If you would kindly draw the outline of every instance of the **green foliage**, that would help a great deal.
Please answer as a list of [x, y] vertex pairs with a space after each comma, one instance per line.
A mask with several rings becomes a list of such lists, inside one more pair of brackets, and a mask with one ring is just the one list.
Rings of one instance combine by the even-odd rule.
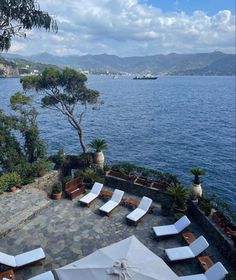
[[18, 110], [24, 105], [28, 105], [32, 103], [32, 99], [28, 96], [25, 95], [20, 92], [16, 92], [15, 94], [10, 97], [10, 103], [13, 110]]
[[183, 186], [179, 184], [175, 184], [168, 188], [168, 193], [172, 195], [174, 198], [174, 207], [178, 208], [179, 209], [185, 209], [187, 204], [187, 200], [189, 197], [189, 193], [187, 189]]
[[32, 183], [34, 180], [35, 175], [35, 171], [34, 164], [32, 163], [30, 163], [25, 160], [26, 161], [22, 161], [19, 165], [18, 163], [14, 168], [14, 172], [15, 170], [21, 176], [22, 180], [22, 184], [24, 185]]
[[236, 272], [235, 271], [231, 271], [226, 277], [226, 280], [236, 280]]
[[81, 125], [84, 115], [88, 108], [88, 105], [101, 104], [99, 101], [99, 97], [100, 93], [96, 90], [88, 89], [85, 84], [87, 79], [85, 75], [73, 69], [67, 68], [62, 71], [52, 68], [45, 68], [41, 75], [35, 76], [30, 76], [22, 78], [21, 82], [25, 90], [34, 90], [38, 93], [43, 95], [41, 100], [42, 106], [50, 109], [59, 111], [61, 113], [66, 117], [70, 124], [76, 131], [79, 137], [80, 144], [84, 153], [88, 149], [84, 142], [83, 137], [83, 130]]
[[52, 188], [52, 193], [61, 193], [62, 191], [62, 185], [59, 183], [55, 183]]
[[63, 178], [63, 186], [65, 186], [65, 184], [73, 179], [72, 176], [67, 176]]
[[182, 213], [178, 213], [180, 212], [174, 214], [175, 221], [179, 220], [181, 218], [186, 214]]
[[10, 187], [15, 186], [21, 183], [22, 181], [20, 175], [15, 172], [9, 172], [11, 173], [6, 173], [1, 176], [0, 179], [0, 190], [5, 191], [10, 188]]
[[38, 114], [35, 109], [31, 104], [33, 99], [20, 92], [18, 92], [11, 96], [10, 101], [11, 108], [15, 115], [6, 115], [0, 110], [0, 166], [4, 172], [16, 172], [21, 176], [23, 185], [24, 184], [32, 182], [36, 172], [37, 165], [33, 164], [40, 159], [45, 158], [46, 144], [40, 139], [40, 135], [36, 120]]
[[95, 150], [97, 151], [95, 152], [102, 152], [100, 151], [104, 150], [108, 148], [108, 146], [105, 139], [100, 139], [96, 138], [98, 139], [94, 139], [90, 142], [89, 146]]
[[151, 178], [152, 179], [157, 180], [162, 183], [169, 185], [178, 184], [179, 182], [176, 176], [176, 175], [170, 173], [162, 172], [161, 171], [143, 167], [141, 167], [129, 162], [118, 162], [114, 164], [111, 164], [111, 168], [114, 170], [118, 170], [123, 171], [130, 173], [130, 172], [135, 173], [142, 176]]
[[209, 201], [205, 199], [200, 199], [198, 204], [200, 208], [201, 209], [206, 213], [204, 214], [208, 216], [210, 213], [212, 207]]
[[88, 168], [83, 171], [79, 170], [78, 171], [76, 175], [76, 176], [81, 177], [83, 177], [83, 181], [86, 183], [91, 183], [98, 182], [103, 183], [104, 181], [104, 177], [103, 179], [102, 174], [98, 173], [100, 172], [96, 170], [91, 168]]
[[235, 209], [228, 204], [220, 197], [216, 195], [216, 194], [209, 191], [205, 192], [204, 193], [204, 199], [207, 201], [209, 201], [210, 205], [217, 210], [217, 212], [223, 213], [224, 217], [233, 225], [236, 226], [236, 213]]
[[82, 177], [83, 176], [85, 182], [91, 183], [97, 181], [98, 177], [98, 176], [95, 170], [88, 168], [82, 173]]
[[18, 36], [22, 37], [26, 37], [26, 31], [35, 28], [42, 28], [46, 30], [50, 30], [57, 31], [57, 25], [55, 20], [46, 12], [40, 10], [38, 3], [34, 0], [1, 0], [0, 9], [0, 51], [7, 50], [10, 48], [12, 37]]
[[194, 177], [193, 183], [195, 184], [199, 184], [201, 183], [200, 180], [199, 176], [201, 176], [206, 175], [205, 171], [202, 169], [198, 167], [194, 167], [190, 169], [191, 173], [195, 176]]
[[54, 155], [49, 158], [54, 164], [55, 162], [55, 167], [53, 168], [57, 169], [61, 168], [63, 165], [64, 164], [66, 163], [66, 158], [65, 153], [63, 148], [60, 148], [57, 153], [57, 154]]
[[84, 175], [84, 171], [80, 169], [79, 169], [75, 171], [74, 174], [74, 178], [81, 177], [85, 176]]
[[40, 159], [34, 162], [34, 168], [35, 172], [46, 171], [44, 172], [49, 172], [52, 168], [52, 163], [48, 160], [45, 158], [41, 159]]

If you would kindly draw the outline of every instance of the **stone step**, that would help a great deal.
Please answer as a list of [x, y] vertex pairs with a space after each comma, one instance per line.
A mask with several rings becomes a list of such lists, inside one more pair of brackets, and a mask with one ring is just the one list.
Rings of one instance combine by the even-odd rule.
[[9, 216], [7, 222], [1, 224], [0, 233], [0, 238], [2, 238], [8, 234], [10, 232], [14, 231], [19, 228], [23, 225], [28, 221], [34, 217], [41, 211], [49, 206], [52, 202], [52, 201], [48, 199], [43, 199], [45, 200], [38, 201], [37, 203], [31, 204], [23, 210], [18, 212], [13, 215]]

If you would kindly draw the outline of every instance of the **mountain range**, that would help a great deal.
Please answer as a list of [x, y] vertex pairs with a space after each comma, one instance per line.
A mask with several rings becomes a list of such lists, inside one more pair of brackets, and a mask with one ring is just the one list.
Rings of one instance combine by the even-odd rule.
[[98, 55], [87, 55], [79, 56], [75, 55], [65, 56], [58, 56], [47, 53], [42, 53], [30, 56], [24, 56], [9, 54], [4, 54], [3, 57], [16, 63], [18, 60], [22, 59], [36, 63], [48, 64], [55, 65], [59, 67], [72, 67], [78, 69], [90, 71], [92, 73], [102, 73], [106, 72], [113, 73], [119, 73], [124, 72], [134, 74], [147, 73], [151, 73], [155, 75], [220, 75], [218, 76], [227, 75], [235, 75], [236, 69], [236, 54], [227, 54], [215, 51], [210, 53], [182, 54], [171, 53], [167, 55], [158, 54], [158, 55], [138, 57], [120, 57], [113, 55], [104, 54]]

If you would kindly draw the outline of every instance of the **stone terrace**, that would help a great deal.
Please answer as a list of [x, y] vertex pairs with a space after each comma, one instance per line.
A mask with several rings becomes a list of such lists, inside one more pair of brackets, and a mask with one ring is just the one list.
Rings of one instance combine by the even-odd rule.
[[[38, 193], [38, 199], [33, 201], [43, 205], [41, 212], [37, 211], [37, 215], [31, 216], [16, 230], [8, 234], [0, 239], [0, 251], [15, 255], [41, 246], [44, 250], [47, 258], [43, 261], [43, 265], [35, 265], [20, 269], [16, 272], [17, 280], [24, 280], [40, 273], [60, 267], [79, 259], [93, 252], [97, 249], [106, 246], [130, 236], [134, 235], [158, 256], [164, 258], [164, 249], [185, 244], [180, 236], [162, 239], [161, 241], [157, 241], [154, 237], [152, 229], [153, 226], [166, 224], [174, 222], [170, 218], [161, 216], [160, 209], [160, 205], [154, 204], [154, 213], [146, 215], [137, 227], [133, 226], [127, 225], [125, 217], [132, 210], [124, 206], [119, 206], [110, 217], [100, 215], [98, 209], [106, 200], [104, 199], [98, 199], [90, 208], [86, 208], [79, 205], [78, 198], [72, 201], [65, 199], [58, 201], [51, 201], [39, 191], [34, 191], [32, 188], [31, 192], [32, 200]], [[14, 215], [16, 217], [25, 211], [22, 203], [25, 190], [18, 193], [7, 194], [9, 200], [11, 195], [11, 203], [5, 205], [1, 210], [1, 217]], [[174, 264], [171, 268], [179, 275], [184, 275], [202, 272], [196, 260], [192, 260]], [[209, 239], [210, 247], [208, 251], [214, 257], [214, 261], [222, 261], [226, 268], [230, 269], [229, 265], [220, 255]], [[208, 238], [196, 223], [192, 223], [190, 230], [194, 231], [197, 236], [201, 234]], [[6, 194], [0, 196], [0, 205], [5, 200]], [[27, 200], [30, 201], [31, 197], [29, 196], [30, 190], [27, 190]], [[30, 211], [35, 212], [34, 207]]]

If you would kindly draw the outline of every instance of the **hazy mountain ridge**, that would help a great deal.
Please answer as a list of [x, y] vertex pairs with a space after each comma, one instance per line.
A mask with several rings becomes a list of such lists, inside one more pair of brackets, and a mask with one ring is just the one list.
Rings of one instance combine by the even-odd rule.
[[[135, 74], [138, 73], [150, 72], [157, 75], [165, 74], [168, 75], [235, 75], [235, 64], [236, 58], [235, 54], [227, 54], [220, 52], [214, 52], [210, 53], [186, 54], [179, 54], [173, 53], [166, 55], [158, 55], [139, 57], [120, 57], [113, 55], [102, 54], [100, 55], [88, 55], [78, 56], [74, 55], [66, 56], [57, 56], [46, 53], [43, 53], [25, 57], [20, 57], [38, 63], [51, 64], [61, 67], [70, 66], [79, 69], [88, 70], [92, 72], [99, 71], [122, 72], [126, 72]], [[15, 55], [8, 54], [3, 56], [11, 60]]]

